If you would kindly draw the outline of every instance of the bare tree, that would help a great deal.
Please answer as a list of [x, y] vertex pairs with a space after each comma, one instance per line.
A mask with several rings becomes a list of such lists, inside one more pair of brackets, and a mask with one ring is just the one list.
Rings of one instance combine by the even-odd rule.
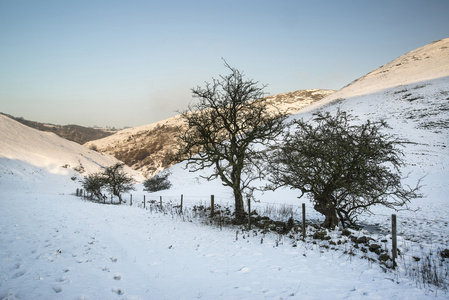
[[122, 201], [122, 194], [130, 191], [134, 189], [135, 180], [131, 177], [123, 170], [124, 164], [122, 163], [118, 163], [106, 168], [102, 173], [107, 190], [113, 195], [117, 196], [121, 204]]
[[110, 194], [117, 196], [121, 204], [122, 200], [121, 194], [134, 190], [134, 186], [135, 180], [131, 177], [123, 170], [124, 164], [120, 162], [113, 165], [105, 168], [100, 172], [90, 174], [83, 179], [82, 184], [83, 187], [86, 191], [91, 193], [98, 199], [102, 199], [102, 193], [103, 187], [110, 192]]
[[243, 196], [252, 197], [252, 190], [251, 183], [262, 176], [263, 171], [259, 163], [261, 146], [276, 137], [282, 131], [284, 117], [276, 108], [268, 106], [263, 99], [265, 85], [260, 86], [256, 81], [245, 79], [242, 72], [230, 66], [225, 61], [225, 66], [231, 74], [214, 79], [203, 88], [199, 87], [192, 89], [193, 97], [199, 101], [190, 106], [188, 110], [183, 112], [182, 116], [187, 125], [187, 130], [179, 137], [181, 148], [177, 156], [188, 159], [187, 165], [192, 172], [196, 171], [211, 168], [212, 172], [209, 176], [204, 176], [209, 180], [220, 178], [224, 185], [232, 188], [235, 200], [235, 220], [243, 220], [244, 214]]
[[397, 147], [403, 145], [405, 141], [381, 131], [389, 126], [383, 121], [375, 122], [368, 121], [361, 125], [351, 125], [350, 121], [355, 118], [339, 110], [334, 117], [329, 113], [316, 113], [310, 123], [299, 120], [294, 121], [297, 129], [284, 136], [284, 144], [270, 153], [271, 160], [270, 164], [272, 188], [283, 186], [290, 186], [301, 191], [301, 197], [306, 193], [314, 204], [314, 209], [325, 216], [324, 227], [332, 228], [338, 225], [340, 220], [343, 226], [354, 225], [359, 214], [363, 212], [370, 212], [370, 208], [374, 205], [380, 205], [395, 208], [405, 205], [412, 198], [418, 197], [419, 183], [413, 188], [402, 185], [400, 168], [404, 165], [403, 152]]

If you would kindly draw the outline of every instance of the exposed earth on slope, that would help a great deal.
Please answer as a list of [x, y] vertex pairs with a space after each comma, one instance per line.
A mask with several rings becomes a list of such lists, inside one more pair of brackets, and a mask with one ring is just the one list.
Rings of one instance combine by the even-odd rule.
[[[112, 155], [134, 169], [143, 173], [145, 177], [151, 177], [157, 173], [172, 165], [173, 163], [170, 157], [178, 148], [177, 144], [176, 133], [182, 131], [183, 121], [179, 115], [174, 117], [151, 124], [128, 129], [122, 130], [111, 136], [102, 139], [89, 142], [84, 145], [89, 148]], [[311, 89], [309, 90], [303, 90], [276, 95], [265, 97], [268, 105], [278, 108], [282, 113], [291, 114], [296, 112], [300, 109], [333, 93], [333, 90], [325, 90]]]

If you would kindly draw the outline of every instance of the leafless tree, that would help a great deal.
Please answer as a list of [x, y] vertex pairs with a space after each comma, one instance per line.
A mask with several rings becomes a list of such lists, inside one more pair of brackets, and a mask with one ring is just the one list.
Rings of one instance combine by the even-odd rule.
[[191, 171], [197, 171], [205, 169], [212, 170], [211, 175], [203, 176], [209, 180], [220, 178], [224, 185], [232, 188], [235, 200], [235, 220], [243, 220], [245, 214], [243, 202], [244, 196], [252, 197], [253, 188], [251, 183], [263, 175], [263, 170], [259, 161], [261, 147], [277, 136], [282, 130], [284, 117], [275, 107], [269, 106], [263, 99], [265, 85], [260, 85], [257, 81], [245, 79], [243, 73], [225, 62], [225, 67], [230, 71], [229, 75], [221, 76], [217, 79], [212, 78], [212, 83], [206, 83], [205, 87], [198, 87], [191, 90], [194, 96], [198, 101], [181, 114], [187, 126], [187, 130], [179, 136], [181, 148], [177, 156], [188, 160], [187, 164]]

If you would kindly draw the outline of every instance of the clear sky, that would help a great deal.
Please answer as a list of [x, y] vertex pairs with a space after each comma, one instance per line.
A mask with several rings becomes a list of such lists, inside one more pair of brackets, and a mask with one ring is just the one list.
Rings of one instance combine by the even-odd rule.
[[449, 37], [449, 0], [363, 0], [345, 1], [223, 0], [157, 1], [69, 0], [0, 0], [0, 112], [41, 122], [119, 127], [144, 125], [176, 115], [178, 110], [184, 110], [192, 99], [190, 89], [228, 72], [223, 65], [222, 57], [232, 66], [242, 70], [247, 77], [268, 85], [266, 93], [275, 94], [310, 88], [338, 89], [378, 67], [410, 51], [436, 40]]

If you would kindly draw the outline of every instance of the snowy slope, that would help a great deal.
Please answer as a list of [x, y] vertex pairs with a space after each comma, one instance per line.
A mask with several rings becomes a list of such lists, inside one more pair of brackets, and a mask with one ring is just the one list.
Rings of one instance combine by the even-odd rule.
[[386, 64], [361, 77], [349, 84], [345, 87], [320, 101], [306, 108], [306, 110], [312, 110], [323, 105], [323, 103], [328, 103], [341, 98], [347, 98], [360, 96], [403, 85], [420, 84], [418, 83], [449, 76], [449, 37], [429, 44], [409, 52]]
[[[67, 185], [66, 179], [75, 177], [79, 180], [82, 176], [90, 173], [99, 171], [102, 167], [106, 167], [119, 162], [111, 156], [92, 151], [76, 143], [63, 139], [52, 133], [36, 130], [21, 124], [3, 115], [0, 115], [0, 183], [5, 187], [12, 188], [10, 187], [22, 188], [21, 181], [30, 179], [29, 174], [34, 174], [31, 178], [36, 184], [50, 183], [54, 180], [61, 182]], [[126, 171], [133, 175], [137, 180], [143, 180], [142, 176], [135, 171], [127, 167]], [[80, 186], [75, 179], [74, 186]]]

